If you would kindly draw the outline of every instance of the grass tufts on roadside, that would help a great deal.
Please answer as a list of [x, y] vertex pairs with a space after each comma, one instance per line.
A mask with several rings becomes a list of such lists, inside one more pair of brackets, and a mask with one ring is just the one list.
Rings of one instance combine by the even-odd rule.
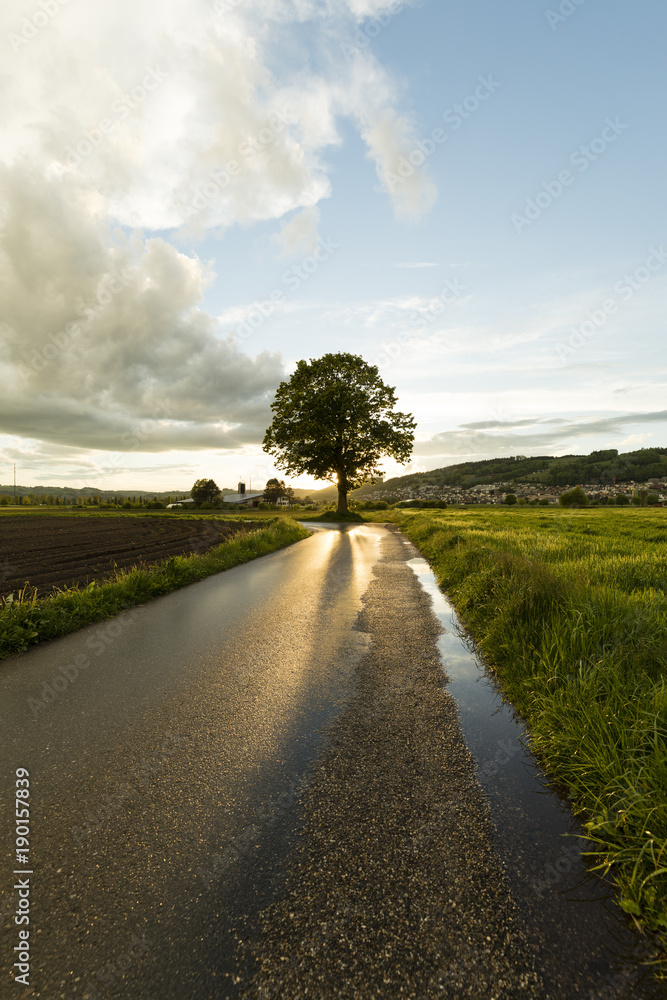
[[62, 590], [40, 599], [26, 588], [0, 602], [0, 659], [25, 651], [31, 644], [65, 635], [95, 622], [107, 619], [121, 611], [284, 547], [309, 536], [309, 531], [292, 521], [277, 519], [270, 524], [258, 525], [258, 530], [239, 534], [206, 553], [172, 557], [163, 563], [148, 567], [137, 567], [122, 571], [105, 581], [92, 583], [87, 586]]

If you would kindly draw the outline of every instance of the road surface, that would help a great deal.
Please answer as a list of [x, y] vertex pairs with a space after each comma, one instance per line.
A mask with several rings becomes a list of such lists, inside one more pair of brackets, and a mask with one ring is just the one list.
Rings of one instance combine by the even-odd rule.
[[[404, 561], [415, 553], [395, 531], [369, 524], [317, 531], [308, 539], [0, 664], [2, 848], [5, 859], [13, 849], [15, 772], [22, 767], [29, 773], [30, 839], [29, 875], [12, 875], [5, 865], [0, 902], [3, 929], [1, 997], [98, 998], [157, 1000], [250, 997], [484, 997], [511, 1000], [542, 995], [511, 917], [512, 903], [490, 843], [490, 823], [450, 701], [438, 680], [437, 626], [428, 601]], [[29, 908], [29, 987], [10, 981], [20, 929], [13, 915]]]

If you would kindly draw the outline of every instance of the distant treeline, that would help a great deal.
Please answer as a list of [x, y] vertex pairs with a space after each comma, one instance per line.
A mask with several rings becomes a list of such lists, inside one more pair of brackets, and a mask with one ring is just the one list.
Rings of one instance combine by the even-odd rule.
[[160, 500], [166, 503], [189, 496], [190, 494], [176, 491], [120, 490], [106, 490], [94, 487], [88, 487], [76, 488], [68, 486], [31, 486], [17, 485], [15, 489], [12, 485], [0, 485], [0, 495], [5, 495], [11, 497], [15, 496], [46, 497], [74, 502], [88, 498], [93, 498], [100, 502], [123, 502], [128, 499], [137, 502], [144, 500]]
[[12, 489], [12, 494], [0, 494], [0, 507], [17, 505], [26, 506], [59, 506], [68, 507], [73, 506], [103, 509], [132, 509], [136, 508], [163, 509], [169, 503], [182, 499], [183, 495], [167, 496], [162, 500], [156, 495], [133, 495], [129, 496], [121, 495], [105, 497], [93, 495], [85, 496], [60, 496], [49, 494], [24, 493], [17, 491], [15, 496]]

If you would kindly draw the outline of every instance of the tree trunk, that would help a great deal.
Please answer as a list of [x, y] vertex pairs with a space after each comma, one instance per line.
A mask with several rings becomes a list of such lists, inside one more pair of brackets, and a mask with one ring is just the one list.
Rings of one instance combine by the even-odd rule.
[[348, 514], [348, 505], [347, 500], [348, 486], [344, 472], [339, 469], [338, 476], [338, 501], [337, 514]]

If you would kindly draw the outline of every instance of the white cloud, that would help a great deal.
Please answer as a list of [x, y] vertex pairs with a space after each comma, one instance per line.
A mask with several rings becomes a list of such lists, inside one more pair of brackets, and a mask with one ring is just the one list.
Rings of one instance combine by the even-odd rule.
[[424, 158], [419, 149], [415, 128], [406, 117], [398, 115], [392, 108], [384, 108], [374, 112], [369, 110], [362, 114], [362, 135], [368, 146], [370, 157], [375, 161], [377, 173], [382, 189], [391, 195], [397, 217], [408, 220], [418, 220], [424, 217], [433, 206], [437, 198], [437, 189], [428, 172], [428, 167], [424, 165]]
[[[386, 5], [378, 2], [313, 4], [288, 2], [228, 4], [194, 0], [185, 5], [175, 0], [122, 0], [105, 10], [98, 5], [66, 6], [29, 40], [20, 36], [21, 26], [34, 15], [32, 0], [22, 0], [0, 11], [0, 34], [20, 37], [20, 47], [8, 51], [3, 82], [3, 160], [9, 164], [24, 154], [48, 172], [68, 172], [99, 211], [127, 226], [163, 229], [181, 225], [222, 227], [281, 217], [288, 211], [313, 205], [330, 194], [330, 182], [318, 156], [330, 145], [340, 143], [335, 118], [344, 115], [355, 119], [370, 138], [372, 156], [382, 162], [409, 139], [407, 122], [394, 108], [395, 88], [369, 51], [362, 51], [350, 68], [339, 43], [361, 18], [380, 12]], [[319, 70], [274, 69], [276, 47], [293, 43], [280, 27], [296, 20], [310, 21], [310, 44], [319, 61]], [[408, 211], [429, 200], [420, 198], [417, 178], [395, 196], [398, 211]]]
[[298, 254], [312, 254], [317, 247], [319, 239], [318, 225], [320, 220], [320, 211], [316, 206], [302, 210], [282, 225], [279, 235], [275, 239], [282, 248], [282, 256], [290, 256]]
[[628, 450], [635, 450], [643, 447], [645, 442], [653, 436], [649, 433], [645, 433], [643, 434], [631, 434], [624, 438], [622, 441], [618, 442], [618, 448], [624, 447]]
[[[7, 41], [0, 84], [3, 143], [0, 152], [0, 293], [4, 305], [0, 347], [0, 431], [55, 445], [108, 450], [236, 449], [259, 441], [270, 417], [269, 400], [285, 370], [278, 355], [266, 352], [252, 359], [231, 339], [222, 339], [218, 322], [201, 309], [203, 291], [215, 277], [204, 261], [177, 251], [163, 232], [180, 226], [201, 234], [296, 213], [280, 232], [285, 252], [308, 251], [317, 238], [318, 204], [332, 189], [321, 153], [340, 141], [336, 120], [345, 115], [373, 136], [376, 123], [384, 122], [385, 139], [371, 138], [381, 160], [390, 146], [392, 129], [406, 141], [410, 129], [395, 109], [392, 82], [368, 51], [348, 67], [339, 39], [388, 6], [376, 0], [331, 0], [326, 4], [297, 0], [244, 1], [117, 0], [113, 5], [55, 3], [53, 16], [29, 0], [19, 0], [0, 9], [0, 35]], [[292, 45], [291, 27], [307, 21], [314, 67], [303, 69], [275, 59], [282, 43]], [[404, 215], [425, 204], [417, 183], [395, 197]]]
[[284, 370], [278, 356], [265, 352], [253, 361], [231, 341], [218, 338], [214, 321], [198, 308], [205, 286], [212, 276], [199, 260], [180, 253], [160, 238], [144, 240], [111, 233], [104, 223], [91, 217], [81, 193], [61, 180], [46, 181], [24, 167], [0, 170], [0, 216], [4, 221], [3, 245], [0, 249], [0, 287], [4, 318], [0, 359], [6, 388], [0, 402], [0, 430], [64, 444], [120, 450], [137, 447], [134, 430], [138, 422], [152, 421], [148, 450], [210, 446], [235, 447], [258, 438], [269, 416], [268, 401]]

